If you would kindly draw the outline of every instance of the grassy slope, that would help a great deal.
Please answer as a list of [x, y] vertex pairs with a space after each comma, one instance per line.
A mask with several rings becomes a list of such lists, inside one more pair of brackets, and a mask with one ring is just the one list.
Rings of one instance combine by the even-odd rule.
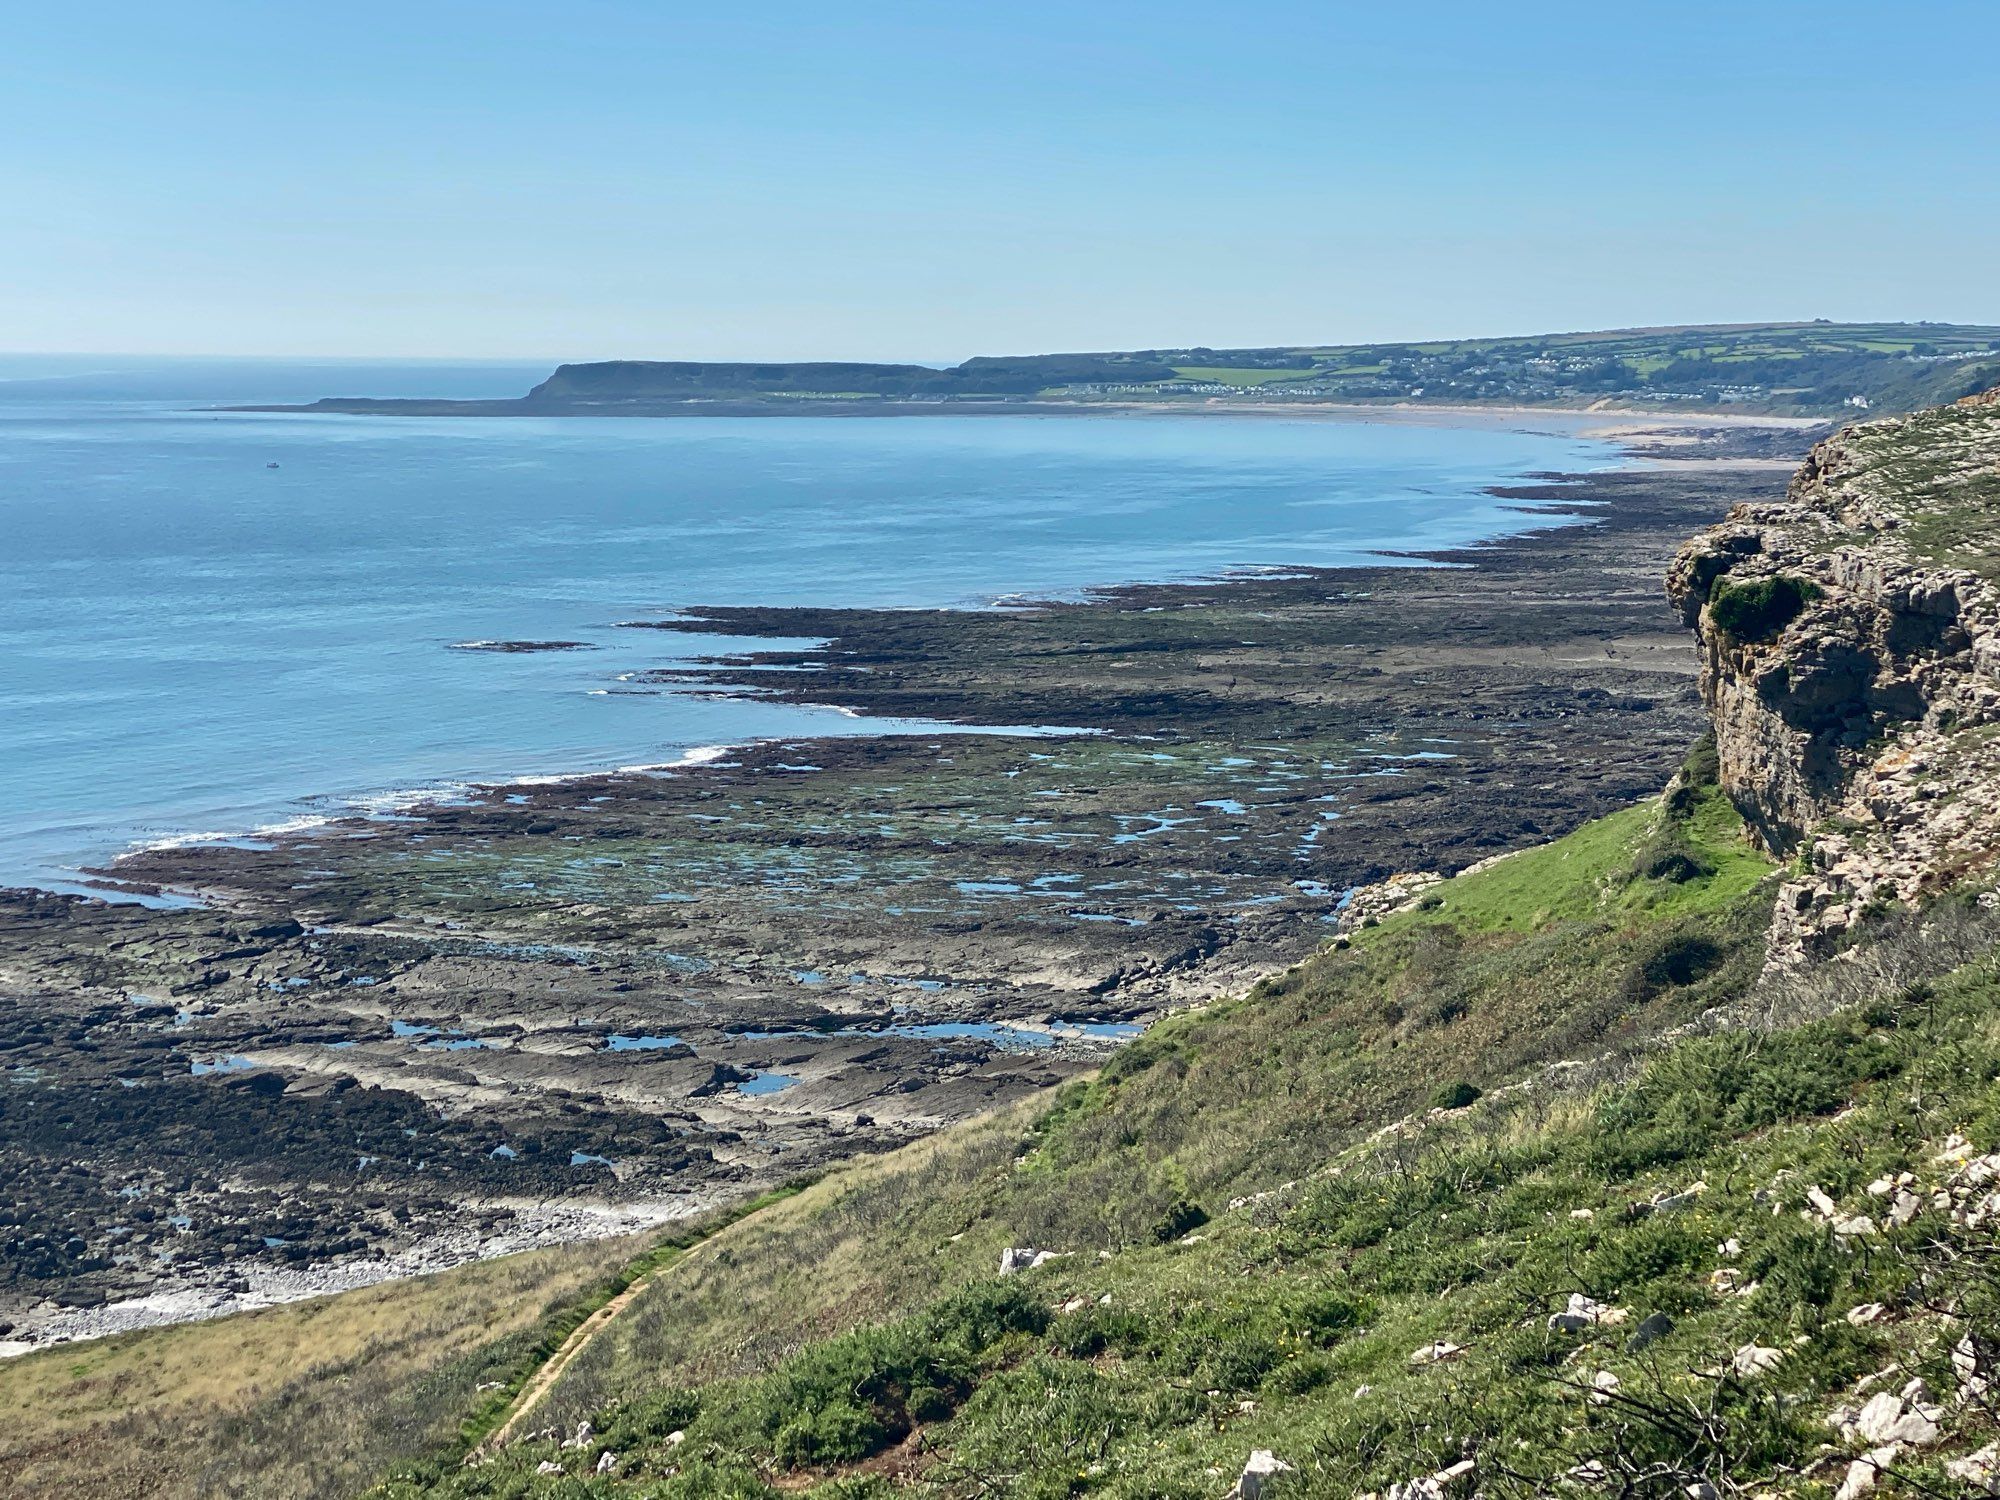
[[[566, 1379], [552, 1413], [592, 1412], [604, 1433], [581, 1451], [531, 1443], [468, 1471], [451, 1454], [388, 1484], [387, 1495], [892, 1493], [1213, 1496], [1252, 1446], [1274, 1446], [1302, 1467], [1286, 1493], [1348, 1495], [1479, 1453], [1488, 1492], [1538, 1493], [1564, 1468], [1600, 1455], [1713, 1476], [1766, 1476], [1813, 1454], [1815, 1410], [1774, 1400], [1780, 1390], [1820, 1400], [1929, 1326], [1913, 1312], [1858, 1330], [1836, 1315], [1862, 1300], [1903, 1301], [1989, 1296], [1925, 1257], [1939, 1225], [1927, 1216], [1873, 1254], [1847, 1255], [1790, 1211], [1813, 1181], [1851, 1203], [1877, 1171], [1907, 1166], [1933, 1178], [1928, 1144], [1961, 1127], [1986, 1147], [2000, 1130], [1994, 972], [1977, 963], [1928, 992], [1885, 980], [1863, 1005], [1777, 1033], [1737, 1031], [1682, 1040], [1632, 1078], [1616, 1053], [1706, 1006], [1739, 1003], [1752, 987], [1767, 889], [1719, 799], [1703, 793], [1623, 814], [1443, 888], [1441, 903], [1393, 918], [1243, 999], [1159, 1025], [1088, 1084], [837, 1177], [717, 1238], [710, 1256], [666, 1276]], [[1545, 1318], [1578, 1291], [1677, 1322], [1651, 1352], [1626, 1354], [1628, 1326], [1559, 1336]], [[1779, 1376], [1741, 1381], [1695, 1376], [1751, 1339], [1788, 1351]], [[1446, 1115], [1420, 1109], [1441, 1081], [1486, 1085], [1538, 1077]], [[990, 1278], [998, 1247], [1012, 1242], [1069, 1252], [1028, 1276]], [[1627, 1206], [1702, 1177], [1710, 1190], [1681, 1212], [1636, 1216]], [[1620, 1373], [1631, 1399], [1595, 1407], [1573, 1385], [1602, 1367]], [[1725, 1258], [1764, 1289], [1744, 1298], [1713, 1296], [1708, 1278]], [[1410, 1352], [1433, 1338], [1470, 1347], [1435, 1369], [1411, 1365]], [[1911, 963], [1960, 968], [1966, 950], [1931, 940]], [[610, 1479], [539, 1474], [545, 1461], [582, 1477], [605, 1448], [620, 1456]], [[1542, 1073], [1548, 1058], [1610, 1053], [1610, 1067], [1565, 1069]]]
[[[1636, 1042], [1740, 988], [1757, 966], [1763, 902], [1745, 891], [1743, 862], [1760, 871], [1725, 807], [1712, 859], [1721, 868], [1693, 891], [1661, 880], [1620, 883], [1608, 906], [1649, 899], [1684, 915], [1661, 922], [1631, 922], [1622, 912], [1562, 920], [1531, 934], [1463, 932], [1452, 917], [1456, 902], [1541, 869], [1575, 898], [1572, 851], [1600, 840], [1600, 825], [1451, 885], [1452, 905], [1395, 920], [1242, 998], [1159, 1022], [1097, 1078], [834, 1176], [799, 1198], [720, 1237], [716, 1255], [663, 1280], [574, 1368], [548, 1409], [566, 1425], [672, 1378], [691, 1382], [763, 1369], [814, 1336], [919, 1307], [939, 1290], [987, 1276], [1009, 1243], [1081, 1250], [1148, 1242], [1166, 1209], [1182, 1198], [1213, 1206], [1309, 1172], [1386, 1122], [1423, 1107], [1444, 1078], [1491, 1086], [1536, 1063]], [[1630, 978], [1651, 961], [1678, 920], [1710, 933], [1720, 955], [1715, 972], [1695, 985], [1661, 988]], [[1607, 855], [1623, 869], [1656, 833], [1660, 812], [1650, 807], [1619, 815]], [[1718, 799], [1705, 797], [1698, 825], [1714, 835]]]
[[2000, 511], [2000, 403], [1949, 406], [1924, 411], [1902, 423], [1863, 426], [1849, 431], [1848, 440], [1867, 465], [1865, 487], [1882, 493], [1910, 519], [1900, 536], [1922, 557], [1939, 564], [1971, 569], [1990, 579], [2000, 579], [2000, 536], [1996, 536], [1992, 518]]
[[0, 1470], [9, 1496], [147, 1497], [351, 1494], [397, 1459], [453, 1442], [467, 1414], [481, 1405], [480, 1384], [519, 1380], [540, 1341], [560, 1337], [579, 1306], [607, 1293], [610, 1280], [643, 1246], [627, 1238], [559, 1251], [531, 1253], [256, 1313], [64, 1346], [0, 1363]]
[[525, 1385], [592, 1312], [718, 1232], [794, 1195], [789, 1187], [685, 1221], [663, 1235], [632, 1235], [507, 1256], [445, 1272], [247, 1314], [57, 1347], [0, 1364], [0, 1463], [9, 1496], [175, 1497], [282, 1496], [286, 1500], [353, 1495], [397, 1461], [475, 1444], [500, 1425]]

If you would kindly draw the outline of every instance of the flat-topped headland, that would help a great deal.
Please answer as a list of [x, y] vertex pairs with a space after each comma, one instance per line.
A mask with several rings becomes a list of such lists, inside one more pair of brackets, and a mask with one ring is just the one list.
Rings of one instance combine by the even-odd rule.
[[835, 704], [861, 715], [1072, 728], [1033, 736], [923, 733], [749, 744], [684, 767], [486, 788], [450, 803], [246, 841], [134, 853], [103, 873], [130, 888], [193, 893], [201, 904], [160, 909], [22, 891], [0, 896], [0, 985], [12, 1086], [0, 1102], [0, 1174], [36, 1209], [0, 1259], [0, 1315], [33, 1340], [187, 1316], [683, 1213], [909, 1139], [1088, 1069], [1147, 1016], [1222, 993], [1322, 945], [1348, 889], [1402, 869], [1453, 869], [1545, 839], [1657, 789], [1700, 725], [1695, 658], [1657, 583], [1677, 544], [1736, 500], [1782, 491], [1781, 470], [1716, 456], [1702, 462], [1663, 463], [1515, 487], [1506, 498], [1559, 524], [1493, 544], [1382, 565], [1140, 587], [1000, 610], [718, 609], [629, 623], [632, 630], [817, 639], [824, 644], [721, 656], [626, 684], [632, 691], [750, 693]]
[[1983, 390], [2000, 378], [2000, 328], [1977, 325], [1813, 322], [1633, 329], [1430, 342], [1216, 349], [1205, 347], [973, 358], [951, 367], [850, 361], [732, 362], [613, 360], [564, 364], [520, 398], [503, 400], [328, 398], [305, 405], [240, 406], [237, 410], [416, 416], [811, 416], [1059, 413], [1162, 405], [1177, 409], [1273, 407], [1299, 412], [1346, 404], [1625, 409], [1673, 414], [1712, 412], [1815, 417], [1852, 416], [1858, 410], [1905, 411]]

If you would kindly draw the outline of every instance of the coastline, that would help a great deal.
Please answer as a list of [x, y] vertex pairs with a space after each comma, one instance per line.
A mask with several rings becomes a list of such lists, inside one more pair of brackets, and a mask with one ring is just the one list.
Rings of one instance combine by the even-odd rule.
[[[1147, 417], [1202, 414], [1260, 419], [1391, 422], [1423, 426], [1515, 426], [1514, 418], [1562, 417], [1554, 431], [1611, 445], [1606, 461], [1625, 469], [1668, 460], [1686, 473], [1693, 464], [1789, 466], [1790, 460], [1762, 457], [1764, 445], [1745, 441], [1774, 434], [1782, 441], [1819, 425], [1807, 419], [1759, 417], [1733, 413], [1680, 417], [1628, 409], [1396, 403], [1213, 403], [1135, 403], [1064, 403], [1066, 414]], [[118, 867], [130, 858], [180, 848], [263, 840], [363, 818], [399, 816], [500, 790], [622, 773], [677, 770], [691, 757], [731, 752], [756, 744], [800, 735], [766, 734], [682, 750], [680, 759], [650, 764], [606, 762], [465, 777], [448, 774], [414, 784], [385, 783], [331, 796], [315, 792], [234, 823], [223, 822], [137, 836], [42, 877], [0, 881], [0, 889], [76, 890], [114, 900], [159, 895], [158, 888], [124, 888]], [[1313, 572], [1320, 564], [1277, 564], [1272, 567], [1093, 585], [1057, 594], [995, 594], [975, 603], [906, 606], [910, 611], [1005, 609], [1116, 598], [1127, 589], [1157, 587], [1224, 587], [1245, 577]], [[882, 727], [878, 732], [1045, 734], [1064, 732], [1077, 726], [960, 721]], [[731, 606], [715, 610], [697, 607], [688, 618], [692, 633], [711, 633], [714, 618], [841, 616], [840, 608], [794, 610]], [[757, 693], [875, 723], [885, 716], [817, 698], [790, 685], [764, 684]], [[1377, 552], [1376, 558], [1403, 566], [1435, 565], [1425, 549]], [[737, 696], [725, 674], [697, 673], [706, 697]], [[1522, 528], [1500, 526], [1452, 553], [1461, 553], [1517, 535]], [[680, 623], [670, 614], [616, 625], [653, 628]], [[1506, 507], [1526, 515], [1543, 514], [1547, 507], [1516, 504]], [[454, 643], [510, 648], [511, 641]], [[1506, 484], [1485, 490], [1498, 495]]]
[[[1604, 445], [1548, 436], [1293, 427], [1289, 430], [1166, 419], [1150, 426], [1012, 423], [923, 428], [631, 428], [368, 423], [193, 422], [175, 417], [158, 428], [123, 424], [104, 433], [142, 464], [171, 431], [158, 483], [176, 482], [173, 456], [194, 442], [216, 451], [221, 488], [247, 513], [292, 506], [335, 527], [354, 587], [291, 598], [281, 580], [334, 562], [298, 553], [297, 527], [272, 531], [273, 565], [248, 571], [235, 608], [276, 627], [269, 673], [203, 668], [197, 713], [185, 713], [141, 662], [165, 646], [158, 636], [126, 651], [122, 610], [147, 589], [108, 590], [95, 569], [60, 572], [48, 608], [23, 611], [29, 680], [56, 696], [10, 771], [22, 812], [0, 840], [0, 883], [35, 884], [160, 836], [256, 832], [295, 816], [341, 812], [344, 799], [662, 760], [682, 745], [860, 727], [828, 713], [692, 700], [661, 713], [617, 678], [659, 662], [650, 640], [611, 628], [621, 616], [692, 603], [761, 603], [768, 597], [975, 608], [1007, 588], [1067, 596], [1105, 580], [1185, 578], [1236, 560], [1364, 561], [1362, 546], [1470, 540], [1511, 520], [1478, 490], [1490, 478], [1609, 462]], [[727, 485], [777, 463], [769, 502], [745, 496], [740, 523], [746, 533], [782, 514], [768, 545], [740, 546], [713, 525], [701, 503], [653, 506], [648, 485]], [[875, 451], [908, 455], [886, 504], [913, 539], [878, 572], [865, 547]], [[1090, 478], [1061, 499], [1042, 493], [1052, 475], [1030, 454], [1058, 453], [1079, 478], [1137, 463], [1151, 476], [1140, 505], [1095, 506]], [[101, 712], [59, 688], [63, 655], [95, 654], [127, 697]], [[1029, 518], [999, 554], [939, 535], [966, 506]], [[592, 653], [461, 651], [431, 659], [446, 646], [518, 637], [591, 641]], [[1408, 510], [1381, 498], [1420, 491], [1366, 484], [1376, 464], [1448, 476]], [[537, 488], [574, 470], [578, 530], [535, 509]], [[516, 551], [537, 569], [574, 544], [589, 564], [575, 576], [513, 571]], [[197, 642], [221, 616], [198, 609], [176, 637], [228, 661], [230, 641]], [[155, 749], [121, 775], [126, 733], [150, 715]], [[427, 591], [422, 582], [448, 555], [463, 565], [470, 590]], [[1201, 512], [1203, 494], [1231, 497], [1239, 458], [1253, 510]], [[149, 505], [134, 522], [163, 557], [177, 545], [157, 528], [172, 507]], [[425, 501], [418, 464], [448, 462], [443, 498]], [[199, 491], [190, 514], [221, 521], [231, 500]], [[452, 522], [435, 561], [416, 516]], [[66, 556], [92, 545], [72, 521], [58, 535]], [[959, 503], [928, 506], [926, 492], [944, 485]], [[509, 578], [528, 580], [536, 602], [526, 609]], [[627, 524], [651, 551], [616, 546]], [[1173, 518], [1149, 536], [1142, 510]], [[43, 756], [39, 748], [68, 741], [79, 754]], [[163, 601], [193, 586], [162, 579]], [[1291, 511], [1294, 498], [1328, 505]]]
[[[98, 1181], [139, 1188], [191, 1224], [163, 1239], [189, 1288], [227, 1286], [234, 1267], [276, 1259], [329, 1268], [420, 1254], [470, 1208], [501, 1241], [520, 1203], [729, 1201], [793, 1172], [899, 1143], [1094, 1067], [1103, 1043], [1053, 1034], [1065, 1023], [1131, 1022], [1235, 988], [1316, 948], [1344, 888], [1398, 869], [1453, 868], [1544, 837], [1651, 790], [1692, 733], [1692, 650], [1666, 620], [1652, 558], [1769, 474], [1705, 462], [1632, 466], [1499, 490], [1503, 499], [1570, 522], [1396, 565], [1147, 585], [985, 611], [711, 610], [659, 623], [676, 631], [823, 642], [669, 670], [654, 686], [838, 701], [860, 715], [961, 721], [960, 732], [761, 742], [674, 764], [511, 781], [376, 821], [346, 819], [261, 840], [144, 851], [117, 861], [117, 877], [204, 891], [209, 907], [161, 912], [12, 892], [0, 898], [0, 967], [23, 1014], [83, 1014], [91, 1052], [30, 1048], [21, 1063], [87, 1101], [70, 1144]], [[159, 1182], [119, 1144], [137, 1132], [188, 1161], [235, 1109], [264, 1120], [271, 1153], [236, 1168], [261, 1184], [255, 1204]], [[109, 1266], [60, 1283], [114, 1305], [143, 1290]], [[89, 1319], [16, 1298], [6, 1310], [38, 1337]], [[970, 724], [1071, 723], [1091, 734], [1011, 741]], [[48, 1210], [97, 1238], [106, 1226], [88, 1200], [57, 1195]], [[352, 1186], [303, 1189], [287, 1159], [325, 1177], [344, 1153]], [[38, 1172], [33, 1139], [0, 1139], [0, 1166]], [[400, 1204], [404, 1221], [355, 1213], [355, 1191]], [[1009, 1046], [1005, 1028], [1039, 1028], [1051, 1046]], [[356, 1173], [355, 1135], [389, 1146]], [[498, 1157], [534, 1138], [541, 1155]]]
[[885, 418], [933, 416], [1231, 416], [1342, 421], [1409, 421], [1439, 425], [1472, 425], [1551, 419], [1606, 420], [1604, 436], [1651, 429], [1736, 431], [1760, 428], [1801, 432], [1838, 426], [1836, 419], [1709, 408], [1653, 408], [1597, 402], [1586, 405], [1422, 402], [1407, 400], [1282, 402], [1213, 397], [1197, 400], [1054, 400], [1014, 399], [931, 401], [748, 398], [654, 401], [539, 403], [520, 398], [495, 400], [326, 398], [312, 403], [270, 403], [191, 408], [197, 412], [294, 415], [569, 419], [726, 417]]

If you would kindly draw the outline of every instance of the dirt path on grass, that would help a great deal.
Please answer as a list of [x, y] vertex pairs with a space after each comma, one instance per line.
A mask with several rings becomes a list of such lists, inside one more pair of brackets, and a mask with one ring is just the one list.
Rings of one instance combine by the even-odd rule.
[[572, 1361], [661, 1275], [700, 1253], [711, 1241], [707, 1239], [645, 1273], [587, 1317], [543, 1363], [525, 1384], [503, 1422], [479, 1447], [483, 1450], [497, 1450], [522, 1435], [526, 1422]]

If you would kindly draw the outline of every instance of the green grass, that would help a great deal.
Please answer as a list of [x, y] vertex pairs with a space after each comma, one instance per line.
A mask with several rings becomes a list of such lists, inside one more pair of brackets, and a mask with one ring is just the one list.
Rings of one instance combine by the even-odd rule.
[[1637, 874], [1634, 862], [1670, 821], [1663, 803], [1649, 802], [1588, 824], [1564, 838], [1501, 860], [1479, 873], [1459, 878], [1435, 893], [1437, 904], [1392, 918], [1361, 936], [1363, 941], [1379, 941], [1381, 935], [1444, 925], [1475, 932], [1526, 931], [1560, 921], [1642, 914], [1655, 918], [1691, 917], [1719, 911], [1744, 898], [1773, 868], [1743, 837], [1740, 819], [1719, 790], [1699, 788], [1682, 817], [1672, 820], [1706, 874], [1692, 881], [1649, 880]]
[[623, 1239], [501, 1258], [452, 1271], [217, 1320], [126, 1334], [0, 1361], [0, 1457], [9, 1496], [149, 1500], [241, 1495], [330, 1498], [352, 1495], [392, 1463], [459, 1442], [465, 1416], [487, 1399], [480, 1386], [519, 1378], [578, 1303], [593, 1301], [644, 1245]]
[[1247, 387], [1301, 380], [1319, 373], [1312, 369], [1286, 368], [1175, 366], [1175, 374], [1182, 379]]
[[693, 1224], [662, 1237], [581, 1295], [567, 1302], [543, 1319], [534, 1342], [523, 1351], [505, 1379], [484, 1382], [481, 1396], [459, 1425], [459, 1445], [470, 1450], [501, 1426], [529, 1381], [591, 1315], [638, 1282], [666, 1268], [716, 1234], [747, 1217], [796, 1195], [808, 1184], [802, 1182], [763, 1193], [747, 1201], [703, 1216]]
[[1867, 467], [1869, 482], [1883, 490], [1910, 522], [1897, 533], [1919, 556], [1930, 562], [1973, 570], [1990, 579], [2000, 580], [2000, 404], [1969, 407], [1949, 406], [1925, 412], [1902, 423], [1865, 426], [1849, 432], [1849, 441]]

